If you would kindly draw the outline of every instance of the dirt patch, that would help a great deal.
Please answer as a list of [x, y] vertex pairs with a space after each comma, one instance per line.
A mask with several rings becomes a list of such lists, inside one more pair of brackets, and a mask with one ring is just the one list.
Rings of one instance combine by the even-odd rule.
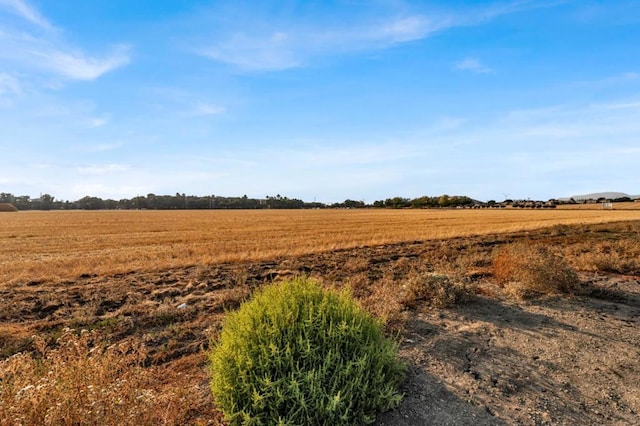
[[[443, 311], [430, 309], [414, 313], [407, 325], [401, 353], [418, 372], [411, 376], [407, 385], [409, 396], [397, 411], [381, 416], [381, 424], [417, 424], [412, 419], [417, 410], [421, 413], [416, 395], [426, 397], [432, 404], [442, 398], [454, 407], [464, 402], [485, 412], [455, 409], [445, 414], [459, 413], [460, 417], [439, 424], [480, 424], [487, 420], [487, 414], [494, 418], [487, 424], [590, 424], [637, 424], [640, 406], [640, 336], [637, 331], [640, 320], [640, 282], [637, 277], [602, 276], [590, 279], [600, 297], [548, 298], [525, 304], [478, 297], [471, 303]], [[429, 408], [425, 406], [425, 418], [429, 418]]]
[[[65, 327], [96, 330], [112, 341], [142, 341], [148, 349], [147, 365], [170, 372], [179, 369], [199, 383], [198, 409], [193, 412], [192, 423], [207, 423], [211, 415], [204, 350], [217, 334], [226, 311], [237, 307], [259, 285], [297, 275], [310, 275], [332, 286], [348, 286], [368, 310], [378, 313], [392, 308], [389, 331], [402, 339], [401, 354], [409, 365], [408, 379], [403, 386], [406, 397], [398, 409], [380, 416], [378, 425], [456, 424], [515, 424], [532, 425], [555, 424], [636, 424], [640, 415], [640, 276], [635, 275], [636, 262], [627, 269], [631, 276], [595, 270], [579, 274], [586, 291], [578, 296], [550, 296], [524, 301], [511, 300], [494, 282], [491, 272], [492, 255], [500, 246], [523, 240], [546, 245], [557, 254], [572, 253], [578, 243], [582, 247], [624, 242], [628, 247], [637, 247], [639, 223], [621, 224], [566, 226], [531, 232], [357, 248], [268, 261], [197, 266], [155, 272], [81, 277], [75, 280], [22, 282], [0, 285], [0, 359], [31, 348], [34, 333], [53, 343]], [[392, 298], [406, 289], [406, 283], [420, 274], [440, 274], [473, 290], [466, 302], [439, 309], [418, 297], [409, 304], [393, 306], [382, 297]]]

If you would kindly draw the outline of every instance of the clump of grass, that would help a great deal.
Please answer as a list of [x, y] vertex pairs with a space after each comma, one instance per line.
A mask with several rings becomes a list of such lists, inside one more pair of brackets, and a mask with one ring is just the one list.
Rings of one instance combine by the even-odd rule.
[[397, 405], [402, 400], [397, 388], [404, 375], [404, 365], [397, 359], [397, 344], [384, 337], [381, 322], [362, 310], [347, 292], [326, 291], [317, 283], [305, 278], [298, 278], [293, 280], [271, 285], [259, 291], [237, 311], [226, 316], [219, 340], [210, 350], [211, 388], [217, 405], [231, 424], [365, 424], [374, 422], [376, 412], [386, 410]]
[[154, 385], [157, 380], [150, 369], [143, 368], [142, 364], [146, 357], [146, 351], [140, 346], [126, 343], [109, 346], [95, 331], [83, 331], [79, 334], [67, 328], [58, 339], [54, 348], [48, 347], [43, 337], [34, 336], [34, 345], [36, 349], [33, 353], [19, 353], [0, 362], [0, 424], [16, 425], [25, 424], [51, 425], [66, 424], [82, 425], [89, 424], [115, 425], [183, 424], [190, 420], [191, 401], [187, 384], [182, 382], [170, 390], [158, 391]]
[[605, 272], [627, 274], [636, 274], [640, 273], [640, 240], [634, 234], [634, 237], [617, 241], [608, 241], [581, 243], [577, 243], [565, 249], [576, 268], [587, 271], [598, 272]]
[[562, 257], [552, 253], [544, 247], [536, 246], [526, 243], [514, 243], [497, 250], [493, 258], [493, 274], [496, 280], [510, 293], [518, 298], [527, 298], [543, 294], [572, 294], [580, 291], [580, 282], [576, 273]]
[[[422, 305], [440, 308], [447, 308], [454, 305], [467, 302], [472, 294], [470, 287], [462, 280], [457, 278], [425, 271], [414, 270], [400, 277], [386, 277], [373, 283], [358, 281], [348, 283], [361, 294], [361, 299], [369, 312], [384, 321], [387, 328], [396, 331], [402, 331], [410, 315], [410, 310]], [[367, 284], [367, 292], [359, 289]]]
[[436, 307], [449, 307], [467, 301], [472, 293], [464, 283], [457, 281], [452, 281], [448, 276], [430, 273], [411, 275], [403, 286], [404, 293], [402, 301], [403, 305], [407, 307], [413, 307], [420, 302]]

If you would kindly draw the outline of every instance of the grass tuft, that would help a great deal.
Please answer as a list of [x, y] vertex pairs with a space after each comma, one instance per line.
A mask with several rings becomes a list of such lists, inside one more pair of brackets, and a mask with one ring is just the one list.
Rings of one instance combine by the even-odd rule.
[[525, 243], [516, 243], [504, 247], [496, 251], [493, 258], [493, 274], [496, 280], [510, 293], [516, 297], [522, 299], [544, 294], [572, 294], [581, 290], [579, 278], [576, 273], [563, 258], [550, 252], [546, 248]]
[[466, 302], [469, 298], [471, 293], [467, 286], [460, 282], [452, 281], [449, 276], [429, 273], [427, 274], [416, 274], [409, 277], [403, 287], [404, 291], [403, 304], [407, 307], [414, 307], [419, 301], [435, 307], [443, 308]]
[[191, 418], [193, 391], [185, 381], [177, 380], [172, 389], [157, 389], [155, 385], [158, 381], [151, 369], [142, 367], [147, 354], [141, 345], [127, 344], [108, 345], [96, 331], [82, 331], [78, 334], [70, 329], [65, 329], [55, 343], [55, 347], [49, 347], [42, 337], [34, 337], [35, 353], [18, 353], [0, 362], [0, 424], [15, 425], [87, 425], [91, 424], [110, 425], [134, 425], [183, 424], [189, 422]]

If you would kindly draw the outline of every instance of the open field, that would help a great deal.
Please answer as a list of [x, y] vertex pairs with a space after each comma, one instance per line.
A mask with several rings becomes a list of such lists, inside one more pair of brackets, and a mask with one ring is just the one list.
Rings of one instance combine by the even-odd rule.
[[[594, 204], [565, 204], [557, 206], [557, 209], [566, 210], [603, 210], [602, 203], [596, 203]], [[640, 201], [636, 202], [620, 202], [612, 203], [612, 210], [640, 210]]]
[[87, 275], [104, 275], [137, 271], [148, 271], [187, 266], [269, 259], [342, 249], [407, 241], [420, 241], [538, 229], [559, 224], [585, 224], [640, 219], [640, 211], [472, 210], [277, 210], [271, 211], [168, 211], [28, 212], [0, 215], [0, 283], [65, 279]]
[[[409, 376], [402, 390], [407, 394], [399, 409], [379, 416], [378, 425], [459, 424], [484, 425], [606, 424], [635, 425], [640, 411], [640, 219], [638, 211], [445, 211], [367, 211], [167, 212], [82, 212], [10, 213], [0, 216], [0, 307], [0, 425], [43, 424], [45, 414], [53, 423], [98, 424], [220, 424], [210, 394], [204, 349], [217, 335], [226, 311], [235, 308], [262, 284], [304, 274], [333, 287], [349, 286], [359, 302], [372, 313], [386, 320], [389, 332], [402, 340], [401, 354], [409, 366]], [[560, 258], [580, 277], [580, 289], [573, 294], [546, 294], [522, 301], [497, 279], [493, 264], [503, 248], [516, 244], [542, 248]], [[465, 298], [448, 298], [418, 291], [431, 276], [467, 293]]]

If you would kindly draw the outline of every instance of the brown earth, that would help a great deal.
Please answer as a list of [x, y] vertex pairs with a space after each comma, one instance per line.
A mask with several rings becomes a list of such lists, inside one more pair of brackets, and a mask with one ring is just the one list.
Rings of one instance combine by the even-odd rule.
[[[640, 222], [619, 224], [564, 226], [522, 233], [386, 245], [345, 250], [267, 261], [199, 266], [154, 272], [103, 276], [84, 276], [74, 280], [55, 282], [22, 282], [0, 287], [0, 360], [19, 351], [32, 349], [32, 334], [43, 335], [53, 343], [64, 327], [96, 329], [113, 341], [132, 340], [144, 343], [149, 350], [148, 364], [170, 371], [179, 370], [198, 383], [199, 394], [191, 423], [218, 422], [209, 393], [204, 349], [217, 334], [225, 311], [236, 307], [261, 284], [302, 274], [312, 276], [331, 286], [349, 285], [362, 304], [374, 313], [389, 318], [389, 333], [402, 339], [401, 354], [410, 367], [403, 389], [406, 395], [399, 408], [379, 416], [379, 425], [585, 424], [640, 425], [640, 272], [636, 258], [624, 263], [626, 276], [608, 268], [588, 268], [580, 264], [584, 295], [546, 296], [523, 301], [511, 299], [491, 278], [491, 257], [494, 249], [510, 242], [525, 240], [547, 246], [567, 257], [578, 244], [595, 247], [622, 242], [637, 250]], [[434, 308], [426, 300], [395, 308], [382, 297], [400, 292], [404, 281], [415, 273], [444, 273], [473, 290], [470, 301], [447, 308]]]

